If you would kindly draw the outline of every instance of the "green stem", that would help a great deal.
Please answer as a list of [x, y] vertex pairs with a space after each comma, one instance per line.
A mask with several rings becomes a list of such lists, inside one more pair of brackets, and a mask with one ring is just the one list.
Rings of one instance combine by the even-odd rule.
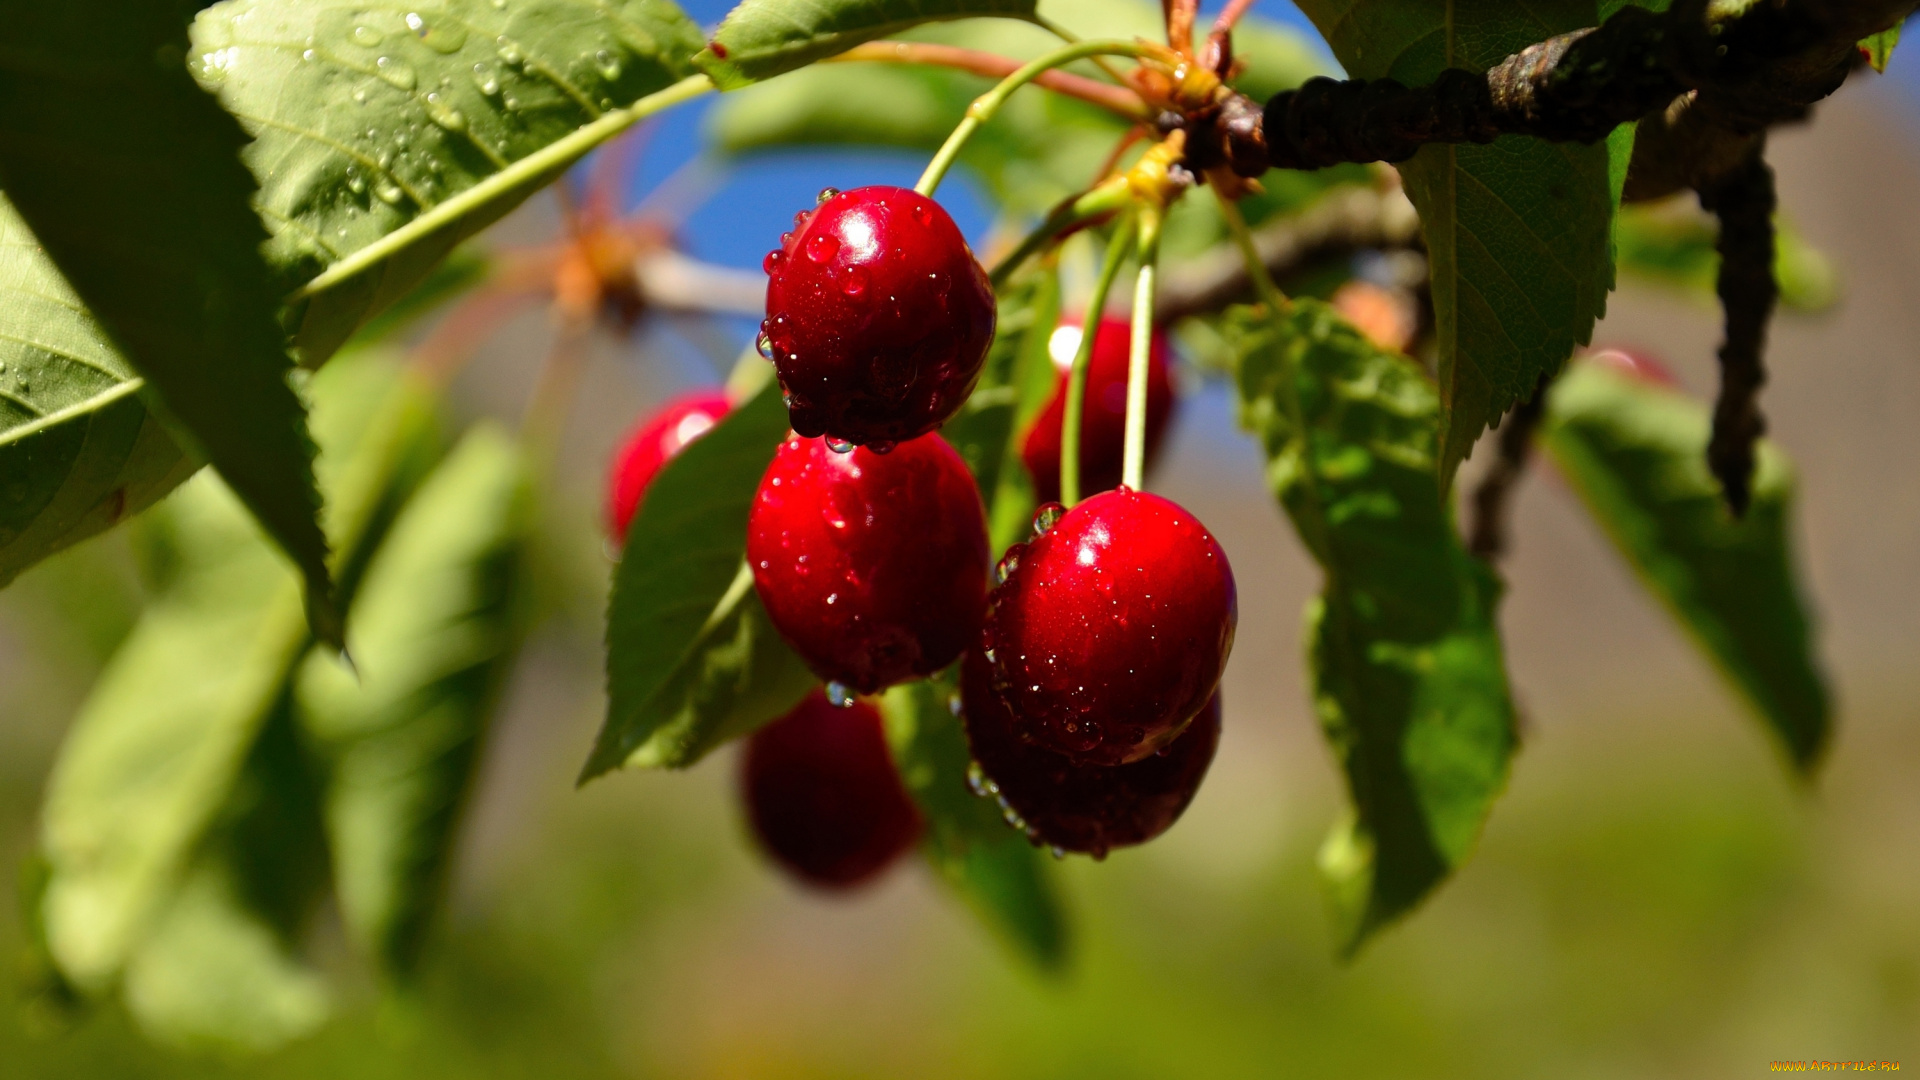
[[1087, 57], [1114, 55], [1136, 57], [1157, 51], [1157, 47], [1145, 42], [1094, 41], [1073, 43], [1045, 54], [1024, 65], [970, 105], [965, 116], [930, 162], [913, 190], [930, 197], [973, 132], [992, 117], [1013, 92], [1048, 71]]
[[1081, 336], [1069, 374], [1062, 424], [1060, 488], [1062, 504], [1070, 508], [1078, 503], [1080, 496], [1080, 450], [1086, 381], [1093, 351], [1110, 289], [1133, 244], [1137, 220], [1130, 214], [1121, 224], [1110, 241], [1102, 266], [1082, 318]]
[[1269, 273], [1258, 253], [1250, 229], [1234, 201], [1220, 194], [1215, 187], [1216, 200], [1231, 237], [1241, 253], [1258, 299], [1277, 313], [1289, 302]]
[[324, 292], [388, 259], [414, 243], [518, 189], [547, 182], [583, 156], [646, 117], [716, 89], [706, 75], [695, 75], [641, 98], [626, 108], [610, 112], [500, 170], [472, 187], [425, 210], [407, 224], [337, 262], [297, 291], [292, 299], [302, 299]]
[[989, 273], [990, 282], [997, 293], [1011, 275], [1027, 260], [1054, 242], [1060, 234], [1073, 227], [1124, 209], [1132, 201], [1124, 176], [1113, 179], [1055, 208], [1040, 225], [1027, 235], [1013, 251], [999, 261]]
[[1153, 323], [1153, 309], [1161, 217], [1159, 207], [1150, 204], [1142, 209], [1138, 242], [1140, 265], [1132, 310], [1122, 485], [1136, 491], [1142, 490], [1146, 434], [1147, 393]]

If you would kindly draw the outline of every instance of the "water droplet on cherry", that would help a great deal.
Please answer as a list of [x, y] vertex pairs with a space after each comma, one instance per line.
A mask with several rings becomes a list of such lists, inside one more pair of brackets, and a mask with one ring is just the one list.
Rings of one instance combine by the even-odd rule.
[[1045, 535], [1052, 529], [1066, 512], [1064, 505], [1058, 502], [1049, 502], [1043, 504], [1037, 509], [1032, 522], [1032, 535], [1036, 539]]
[[851, 689], [835, 680], [826, 684], [825, 693], [829, 702], [837, 708], [849, 708], [855, 704], [857, 697]]
[[841, 245], [838, 239], [830, 234], [820, 233], [809, 237], [806, 246], [806, 253], [809, 259], [817, 263], [823, 263], [832, 259], [838, 254]]
[[840, 190], [832, 187], [824, 187], [818, 194], [816, 200], [817, 204], [824, 204], [840, 194]]
[[825, 441], [828, 448], [838, 454], [850, 454], [855, 448], [855, 444], [846, 440], [828, 436]]

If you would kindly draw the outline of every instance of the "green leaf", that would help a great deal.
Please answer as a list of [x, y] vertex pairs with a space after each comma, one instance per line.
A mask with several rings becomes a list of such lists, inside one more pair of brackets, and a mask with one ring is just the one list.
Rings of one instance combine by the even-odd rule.
[[941, 434], [963, 456], [982, 494], [996, 553], [1027, 535], [1034, 508], [1032, 485], [1020, 458], [1019, 436], [1044, 407], [1058, 378], [1049, 353], [1049, 340], [1060, 319], [1060, 283], [1057, 268], [1051, 264], [1033, 267], [1000, 291], [995, 337], [979, 381], [965, 406], [942, 429]]
[[[1515, 404], [1530, 397], [1542, 377], [1556, 372], [1577, 345], [1587, 343], [1613, 283], [1610, 243], [1612, 202], [1607, 145], [1556, 144], [1510, 135], [1487, 145], [1429, 145], [1399, 169], [1420, 216], [1430, 260], [1441, 397], [1439, 476], [1446, 485], [1483, 430]], [[1412, 87], [1429, 83], [1446, 67], [1483, 71], [1527, 45], [1598, 21], [1595, 0], [1545, 0], [1521, 5], [1495, 0], [1432, 0], [1392, 4], [1345, 0], [1302, 0], [1301, 9], [1321, 28], [1335, 54], [1355, 78], [1392, 77]]]
[[23, 569], [144, 509], [186, 479], [198, 467], [148, 411], [142, 399], [143, 382], [113, 347], [4, 197], [0, 197], [0, 478], [0, 587], [8, 583]]
[[[164, 520], [172, 566], [163, 589], [101, 675], [75, 721], [53, 771], [43, 809], [43, 846], [53, 873], [42, 902], [48, 945], [64, 974], [85, 990], [96, 993], [121, 969], [133, 945], [157, 916], [229, 793], [269, 711], [282, 693], [293, 665], [309, 643], [297, 579], [217, 475], [207, 473], [188, 483], [154, 511]], [[342, 581], [349, 583], [404, 490], [431, 440], [430, 425], [418, 422], [423, 410], [407, 403], [417, 392], [373, 356], [336, 365], [314, 379], [322, 481], [334, 494], [329, 513]]]
[[199, 5], [193, 0], [80, 0], [56, 5], [3, 0], [0, 19], [8, 28], [7, 50], [0, 58], [0, 178], [12, 204], [81, 299], [226, 481], [300, 569], [305, 579], [309, 618], [320, 638], [338, 644], [342, 630], [331, 592], [303, 407], [286, 378], [290, 365], [276, 316], [281, 299], [259, 249], [268, 237], [249, 205], [255, 181], [235, 158], [249, 137], [184, 71], [185, 28]]
[[192, 70], [256, 138], [243, 157], [261, 182], [257, 207], [275, 234], [266, 252], [284, 289], [308, 288], [293, 327], [303, 364], [318, 366], [369, 317], [404, 296], [462, 241], [497, 220], [595, 146], [653, 110], [700, 91], [704, 83], [680, 87], [702, 42], [698, 29], [670, 0], [440, 0], [385, 8], [335, 0], [229, 0], [205, 10], [193, 24]]
[[1005, 822], [993, 801], [974, 794], [967, 781], [971, 757], [963, 729], [950, 703], [957, 700], [951, 672], [889, 689], [880, 701], [890, 747], [904, 784], [929, 824], [921, 850], [941, 879], [1013, 948], [1042, 969], [1057, 969], [1066, 962], [1067, 928], [1042, 855], [1024, 836]]
[[1257, 308], [1231, 308], [1221, 327], [1236, 351], [1242, 424], [1262, 439], [1268, 459], [1268, 482], [1326, 577], [1322, 593], [1307, 609], [1315, 709], [1346, 774], [1354, 810], [1327, 840], [1320, 856], [1348, 953], [1374, 931], [1409, 910], [1465, 859], [1505, 779], [1514, 745], [1514, 721], [1494, 614], [1502, 587], [1489, 567], [1465, 552], [1435, 481], [1439, 401], [1418, 364], [1372, 345], [1323, 302], [1301, 299], [1276, 315]]
[[1704, 460], [1711, 424], [1709, 408], [1682, 394], [1588, 361], [1574, 365], [1555, 385], [1541, 432], [1543, 442], [1624, 557], [1759, 715], [1798, 769], [1811, 770], [1831, 736], [1829, 695], [1817, 663], [1791, 541], [1794, 483], [1790, 464], [1772, 443], [1760, 443], [1753, 501], [1744, 519], [1732, 519]]
[[630, 527], [609, 603], [607, 642], [608, 716], [581, 776], [582, 782], [623, 766], [684, 768], [727, 739], [743, 734], [787, 712], [816, 682], [772, 629], [755, 593], [744, 557], [747, 516], [759, 481], [789, 427], [780, 389], [771, 381], [672, 459], [653, 480]]
[[977, 16], [1034, 17], [1036, 0], [744, 0], [729, 13], [705, 48], [694, 57], [694, 63], [723, 90], [736, 89], [838, 54], [858, 44], [899, 33], [924, 23]]
[[371, 563], [354, 606], [356, 676], [328, 654], [310, 653], [297, 681], [302, 729], [331, 762], [326, 799], [326, 816], [343, 919], [356, 939], [391, 975], [412, 975], [446, 880], [455, 833], [494, 708], [525, 628], [524, 549], [531, 520], [531, 488], [519, 451], [508, 437], [489, 425], [471, 430], [407, 505]]
[[196, 858], [128, 961], [124, 996], [130, 1012], [151, 1037], [183, 1047], [251, 1051], [268, 1050], [314, 1030], [327, 1015], [330, 1000], [320, 974], [301, 959], [303, 937], [328, 886], [327, 849], [320, 819], [320, 780], [316, 766], [304, 752], [284, 700], [273, 711]]
[[1876, 72], [1882, 73], [1886, 71], [1892, 53], [1899, 41], [1904, 22], [1859, 41], [1858, 47], [1862, 55]]
[[[1716, 286], [1719, 264], [1716, 223], [1686, 199], [1622, 207], [1615, 226], [1616, 249], [1621, 273], [1686, 291], [1700, 302], [1719, 309]], [[1836, 272], [1827, 257], [1811, 246], [1785, 218], [1776, 217], [1775, 277], [1784, 307], [1813, 313], [1829, 309], [1838, 301], [1839, 289]]]

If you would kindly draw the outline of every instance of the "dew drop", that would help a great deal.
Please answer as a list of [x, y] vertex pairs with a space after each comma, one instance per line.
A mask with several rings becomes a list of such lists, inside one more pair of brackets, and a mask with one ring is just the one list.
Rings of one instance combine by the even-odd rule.
[[884, 455], [889, 453], [898, 445], [894, 442], [885, 440], [876, 440], [866, 444], [868, 450], [872, 453], [879, 455]]
[[490, 0], [491, 6], [496, 10], [505, 10], [507, 6], [507, 0]]
[[364, 106], [368, 100], [368, 96], [365, 89], [356, 89], [352, 96], [356, 104]]
[[774, 360], [774, 348], [772, 340], [768, 334], [761, 332], [756, 339], [756, 349], [763, 358], [770, 361]]
[[836, 707], [843, 708], [851, 707], [858, 698], [851, 689], [837, 681], [829, 681], [825, 687], [825, 693], [829, 703]]
[[428, 94], [426, 99], [429, 118], [437, 125], [450, 131], [460, 131], [466, 128], [466, 118], [460, 110], [450, 105], [442, 93], [436, 91]]
[[953, 693], [948, 696], [947, 704], [950, 714], [958, 718], [964, 716], [963, 700], [959, 694]]
[[1066, 508], [1059, 502], [1048, 502], [1038, 508], [1032, 522], [1032, 535], [1037, 539], [1047, 534], [1066, 512]]
[[503, 35], [496, 39], [496, 53], [501, 60], [510, 65], [517, 66], [523, 63], [525, 59], [525, 55], [520, 45], [511, 39]]
[[350, 167], [346, 171], [346, 182], [349, 189], [356, 195], [363, 194], [367, 191], [367, 184], [365, 179], [358, 170]]
[[317, 51], [311, 48], [306, 48], [301, 54], [303, 62], [312, 62], [317, 59]]
[[795, 213], [793, 218], [796, 229], [804, 227], [813, 212], [808, 210], [803, 210]]
[[510, 112], [515, 112], [519, 110], [521, 101], [509, 93], [503, 97], [503, 107]]
[[473, 81], [483, 94], [490, 96], [499, 93], [500, 85], [494, 64], [482, 61], [474, 64], [472, 68]]
[[825, 444], [831, 451], [842, 455], [851, 453], [855, 448], [855, 444], [850, 441], [830, 436], [826, 436]]
[[395, 183], [383, 181], [375, 185], [373, 190], [376, 197], [389, 204], [398, 204], [404, 196], [404, 192]]
[[988, 796], [987, 786], [988, 780], [982, 766], [976, 761], [969, 761], [967, 769], [966, 778], [969, 789], [975, 796], [984, 797]]
[[7, 365], [5, 361], [0, 361], [0, 374], [2, 374], [7, 370]]
[[23, 380], [18, 383], [18, 392], [23, 395], [28, 394], [31, 390], [31, 386], [27, 381]]
[[763, 259], [763, 271], [770, 276], [776, 273], [778, 269], [785, 261], [785, 252], [778, 250], [769, 252]]
[[823, 204], [840, 195], [840, 190], [832, 187], [826, 187], [821, 189], [817, 196], [817, 204]]
[[864, 295], [868, 288], [869, 278], [867, 271], [860, 267], [852, 267], [847, 273], [842, 282], [842, 290], [845, 295], [856, 298]]
[[377, 46], [384, 40], [384, 36], [375, 28], [364, 25], [356, 25], [348, 36], [354, 44], [369, 48]]
[[983, 651], [983, 658], [991, 665], [996, 662], [995, 651], [993, 648], [988, 648]]
[[921, 203], [914, 208], [912, 212], [915, 219], [921, 226], [931, 226], [935, 220], [934, 207], [929, 203]]
[[821, 264], [839, 254], [839, 238], [825, 233], [817, 233], [806, 238], [806, 258]]
[[387, 56], [381, 56], [376, 61], [376, 74], [383, 80], [399, 89], [410, 91], [417, 85], [417, 77], [412, 67], [403, 61]]
[[595, 53], [594, 58], [595, 67], [601, 77], [609, 81], [617, 79], [621, 73], [621, 62], [610, 50], [602, 49]]

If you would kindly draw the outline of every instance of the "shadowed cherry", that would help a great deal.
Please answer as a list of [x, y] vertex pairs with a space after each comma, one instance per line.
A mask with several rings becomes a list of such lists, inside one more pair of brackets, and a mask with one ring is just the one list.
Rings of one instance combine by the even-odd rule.
[[[1080, 438], [1080, 483], [1082, 497], [1119, 486], [1122, 477], [1127, 384], [1130, 358], [1130, 324], [1126, 319], [1109, 318], [1101, 320], [1088, 366]], [[1063, 323], [1055, 332], [1048, 349], [1059, 371], [1053, 395], [1022, 441], [1022, 455], [1041, 503], [1060, 499], [1060, 463], [1069, 368], [1083, 332], [1081, 326]], [[1150, 341], [1147, 393], [1146, 462], [1151, 468], [1172, 413], [1174, 398], [1170, 372], [1170, 348], [1165, 334], [1157, 331]]]

